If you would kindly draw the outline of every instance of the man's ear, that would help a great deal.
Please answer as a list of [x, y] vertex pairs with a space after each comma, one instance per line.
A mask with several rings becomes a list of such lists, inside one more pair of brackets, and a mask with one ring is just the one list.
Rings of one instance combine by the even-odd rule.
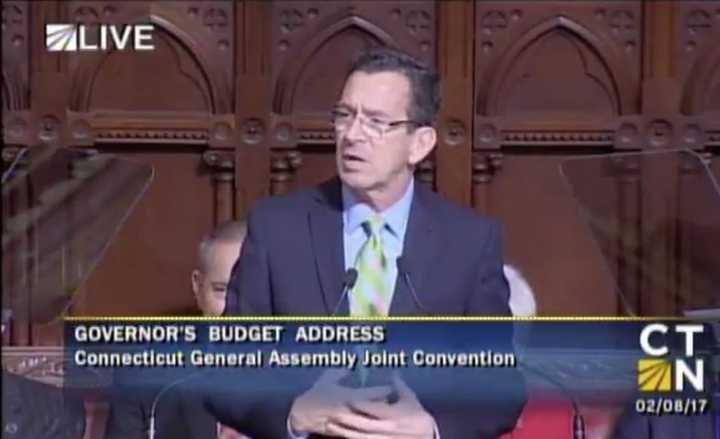
[[191, 279], [193, 293], [195, 296], [197, 300], [198, 298], [202, 281], [202, 273], [197, 269], [192, 270]]
[[413, 143], [409, 158], [410, 165], [414, 166], [416, 165], [428, 156], [435, 146], [437, 141], [437, 133], [434, 127], [427, 126], [418, 128], [414, 133], [415, 139]]

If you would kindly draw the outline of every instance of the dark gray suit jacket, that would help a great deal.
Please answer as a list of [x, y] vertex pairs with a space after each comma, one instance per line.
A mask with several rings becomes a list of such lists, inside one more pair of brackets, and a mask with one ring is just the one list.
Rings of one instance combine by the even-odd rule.
[[[331, 315], [339, 303], [341, 316], [348, 313], [347, 299], [341, 302], [344, 264], [341, 185], [337, 178], [318, 187], [260, 201], [248, 218], [248, 234], [238, 262], [233, 270], [227, 298], [226, 315]], [[403, 258], [418, 297], [414, 299], [407, 284], [398, 276], [389, 315], [423, 315], [427, 309], [434, 315], [470, 316], [483, 315], [509, 316], [507, 280], [503, 276], [500, 233], [498, 223], [446, 201], [420, 184], [416, 184], [404, 242]], [[480, 381], [503, 383], [502, 400], [484, 406], [455, 408], [446, 413], [418, 395], [422, 403], [435, 418], [443, 439], [492, 438], [512, 428], [524, 404], [524, 384], [518, 373], [511, 370], [485, 370]], [[247, 432], [255, 439], [272, 438], [286, 439], [286, 419], [292, 400], [275, 406], [278, 416], [272, 427], [257, 429], [243, 427], [251, 416], [238, 414], [241, 410], [237, 406], [235, 414], [221, 404], [212, 404], [223, 422]]]
[[[344, 270], [341, 186], [336, 178], [318, 187], [260, 201], [249, 217], [249, 233], [232, 276], [227, 299], [226, 315], [330, 315], [340, 300]], [[449, 202], [417, 183], [408, 221], [403, 256], [421, 305], [436, 315], [510, 315], [508, 304], [509, 289], [502, 270], [500, 231], [497, 223]], [[417, 306], [405, 283], [398, 277], [389, 315], [422, 315], [423, 311]], [[347, 315], [347, 303], [343, 303], [341, 313]]]

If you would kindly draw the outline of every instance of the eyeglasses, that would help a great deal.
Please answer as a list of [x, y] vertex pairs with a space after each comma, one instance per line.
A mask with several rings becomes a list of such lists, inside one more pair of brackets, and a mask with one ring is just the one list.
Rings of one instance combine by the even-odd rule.
[[368, 117], [359, 113], [354, 113], [349, 110], [340, 108], [336, 108], [331, 113], [331, 121], [336, 130], [340, 132], [348, 130], [352, 125], [356, 116], [359, 120], [359, 124], [362, 132], [368, 137], [375, 140], [381, 139], [386, 133], [402, 125], [414, 125], [419, 126], [423, 124], [414, 120], [405, 120], [387, 121], [377, 117], [373, 116]]

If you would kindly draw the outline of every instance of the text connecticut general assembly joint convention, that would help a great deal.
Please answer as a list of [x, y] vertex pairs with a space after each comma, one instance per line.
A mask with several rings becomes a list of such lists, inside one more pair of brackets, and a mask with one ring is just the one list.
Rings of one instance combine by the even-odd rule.
[[77, 367], [172, 367], [259, 368], [263, 367], [274, 368], [344, 368], [352, 370], [359, 365], [366, 367], [407, 367], [411, 365], [417, 367], [446, 368], [455, 368], [516, 367], [515, 354], [489, 351], [467, 352], [432, 352], [416, 349], [410, 354], [403, 350], [393, 352], [382, 350], [332, 349], [316, 352], [291, 352], [274, 349], [268, 352], [258, 350], [243, 352], [208, 352], [198, 349], [192, 350], [188, 353], [179, 350], [166, 352], [150, 349], [133, 352], [96, 352], [80, 349], [73, 354], [74, 362]]

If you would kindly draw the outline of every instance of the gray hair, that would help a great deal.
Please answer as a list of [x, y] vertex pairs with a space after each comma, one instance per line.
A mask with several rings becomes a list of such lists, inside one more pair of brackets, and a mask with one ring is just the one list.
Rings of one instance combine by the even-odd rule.
[[199, 267], [202, 272], [206, 271], [208, 267], [208, 255], [211, 248], [215, 245], [222, 243], [230, 244], [241, 243], [245, 238], [247, 234], [247, 223], [244, 221], [228, 221], [220, 224], [212, 230], [203, 236], [198, 247], [198, 261]]

